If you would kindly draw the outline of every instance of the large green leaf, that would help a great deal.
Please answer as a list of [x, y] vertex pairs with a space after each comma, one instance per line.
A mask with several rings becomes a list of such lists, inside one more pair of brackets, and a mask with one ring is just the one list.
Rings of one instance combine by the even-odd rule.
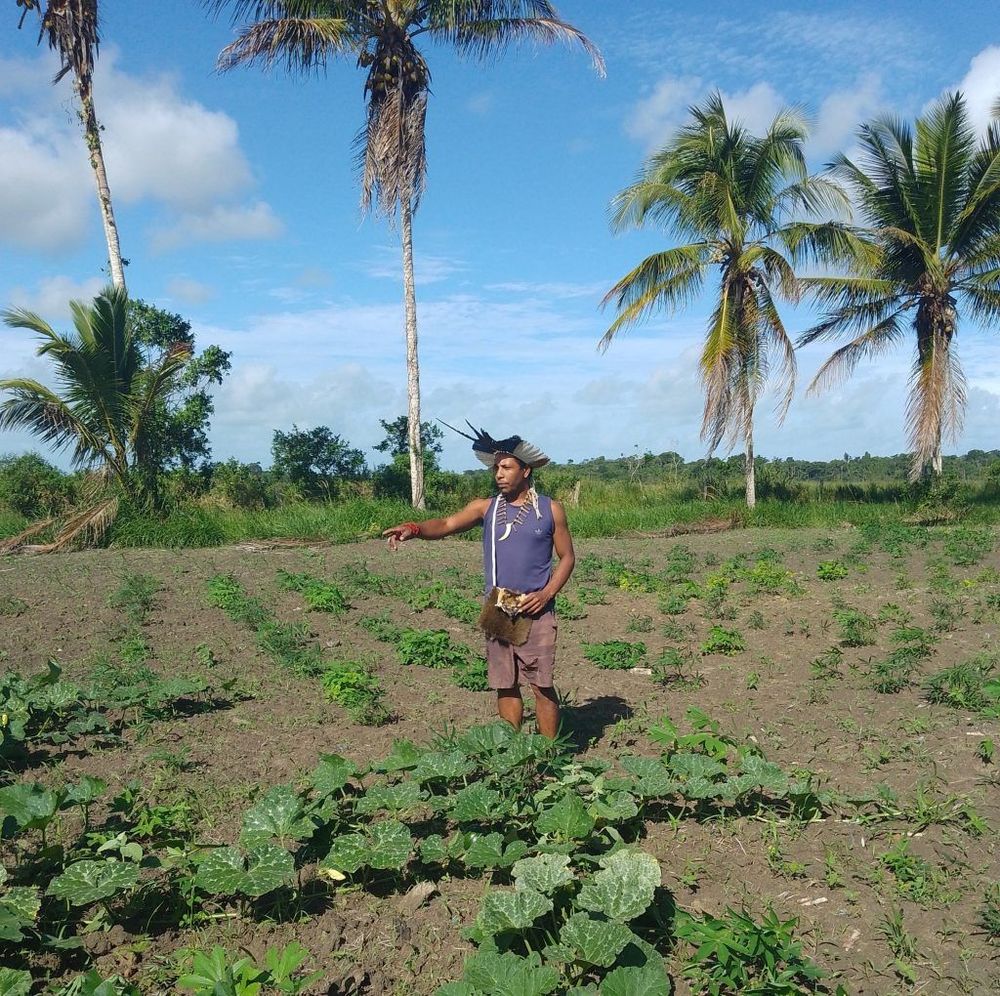
[[532, 889], [548, 896], [557, 889], [574, 881], [575, 876], [571, 868], [569, 856], [557, 854], [540, 854], [535, 856], [521, 859], [512, 866], [516, 889]]
[[619, 967], [609, 972], [602, 982], [600, 988], [601, 996], [670, 996], [673, 990], [671, 982], [661, 963], [659, 966], [651, 964], [641, 967]]
[[67, 901], [73, 906], [81, 906], [109, 898], [119, 892], [132, 887], [138, 882], [139, 866], [114, 859], [108, 859], [104, 861], [83, 860], [70, 865], [65, 871], [50, 882], [47, 894]]
[[416, 781], [407, 780], [394, 785], [378, 784], [371, 786], [363, 797], [357, 800], [354, 808], [358, 814], [371, 814], [382, 811], [399, 814], [411, 811], [420, 805], [425, 795]]
[[490, 823], [503, 819], [506, 814], [501, 804], [501, 795], [481, 782], [475, 782], [456, 793], [451, 809], [451, 817], [460, 822]]
[[326, 856], [321, 863], [321, 867], [347, 873], [353, 873], [368, 863], [369, 843], [365, 836], [359, 833], [349, 833], [336, 838], [331, 842], [331, 846]]
[[445, 861], [448, 857], [448, 847], [443, 837], [439, 834], [433, 834], [419, 840], [419, 855], [422, 862], [431, 864]]
[[415, 767], [425, 752], [424, 748], [417, 747], [409, 740], [402, 739], [394, 741], [392, 751], [386, 758], [371, 765], [373, 771], [387, 773], [408, 770]]
[[503, 868], [512, 866], [527, 853], [528, 847], [524, 841], [516, 839], [504, 849], [502, 835], [497, 832], [484, 835], [474, 835], [468, 848], [463, 856], [464, 864], [470, 868]]
[[54, 816], [58, 808], [59, 798], [55, 792], [36, 783], [31, 785], [21, 784], [0, 788], [0, 821], [5, 835], [9, 835], [16, 831], [28, 829], [38, 829], [48, 824]]
[[310, 776], [310, 781], [313, 787], [320, 796], [326, 796], [338, 791], [346, 785], [354, 773], [354, 766], [344, 758], [336, 754], [324, 754]]
[[101, 798], [107, 789], [107, 782], [89, 775], [84, 775], [78, 783], [69, 787], [65, 797], [68, 802], [86, 806]]
[[8, 968], [0, 968], [0, 996], [29, 996], [32, 983], [32, 977], [29, 971]]
[[706, 755], [690, 752], [684, 752], [673, 755], [668, 762], [671, 771], [678, 776], [688, 779], [711, 779], [726, 772], [726, 765]]
[[617, 922], [593, 919], [585, 913], [576, 913], [565, 922], [559, 934], [559, 941], [573, 950], [577, 960], [592, 965], [609, 968], [615, 961], [619, 954], [634, 937], [632, 931], [622, 924]]
[[636, 780], [634, 787], [635, 792], [645, 798], [664, 798], [677, 790], [677, 783], [660, 760], [651, 758], [636, 756], [626, 756], [621, 759], [622, 766], [634, 776]]
[[615, 823], [624, 822], [634, 818], [638, 815], [638, 809], [634, 797], [628, 792], [618, 791], [596, 798], [587, 808], [588, 813], [597, 820], [602, 820], [608, 823]]
[[375, 824], [369, 829], [370, 849], [367, 863], [373, 868], [399, 870], [406, 864], [413, 846], [413, 837], [408, 827], [396, 820], [387, 820]]
[[244, 815], [241, 837], [245, 844], [251, 845], [275, 838], [283, 842], [305, 840], [312, 836], [315, 829], [313, 822], [304, 815], [301, 799], [290, 785], [277, 785], [268, 790]]
[[444, 752], [438, 751], [425, 753], [414, 767], [412, 774], [413, 778], [422, 783], [438, 778], [449, 779], [459, 779], [471, 774], [475, 769], [475, 765], [464, 752], [457, 750]]
[[759, 787], [773, 795], [780, 798], [787, 794], [789, 787], [789, 778], [779, 765], [767, 761], [758, 755], [750, 753], [742, 756], [740, 764], [740, 779], [750, 779], [753, 786]]
[[9, 888], [0, 898], [0, 940], [16, 942], [24, 939], [23, 929], [34, 926], [40, 909], [40, 900], [38, 892], [34, 887], [19, 886]]
[[594, 818], [588, 814], [581, 798], [576, 794], [571, 792], [563, 796], [560, 800], [540, 814], [536, 822], [536, 830], [540, 833], [549, 834], [564, 840], [584, 839], [593, 829], [595, 824]]
[[621, 850], [601, 858], [602, 869], [589, 881], [584, 884], [577, 898], [577, 905], [585, 909], [604, 914], [611, 919], [624, 922], [639, 916], [647, 909], [662, 878], [660, 866], [653, 856], [644, 852]]
[[240, 893], [244, 881], [245, 863], [243, 854], [235, 847], [227, 846], [213, 849], [199, 861], [195, 882], [198, 888], [213, 895], [235, 895]]
[[513, 953], [481, 952], [466, 961], [463, 977], [464, 981], [486, 996], [546, 996], [556, 990], [559, 984], [559, 973], [554, 967], [543, 965], [536, 953], [526, 958]]
[[459, 744], [462, 750], [469, 754], [480, 757], [488, 757], [494, 755], [520, 735], [508, 723], [497, 721], [489, 724], [472, 727], [461, 737]]
[[553, 901], [549, 897], [530, 889], [509, 891], [494, 891], [487, 894], [482, 901], [476, 922], [477, 927], [487, 934], [495, 934], [505, 930], [522, 930], [531, 926], [537, 918], [553, 910]]
[[283, 848], [271, 842], [264, 842], [248, 848], [246, 874], [243, 890], [247, 896], [259, 897], [291, 882], [294, 876], [294, 861], [292, 855]]
[[290, 882], [294, 874], [294, 861], [291, 855], [281, 847], [269, 841], [263, 841], [248, 849], [246, 856], [233, 846], [214, 849], [200, 862], [195, 882], [198, 887], [212, 895], [244, 895], [257, 898]]

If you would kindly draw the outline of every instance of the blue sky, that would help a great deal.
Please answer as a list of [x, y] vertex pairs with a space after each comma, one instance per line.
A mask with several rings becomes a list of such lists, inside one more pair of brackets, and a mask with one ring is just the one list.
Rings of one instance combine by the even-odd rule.
[[[813, 119], [810, 159], [817, 166], [850, 143], [858, 122], [887, 109], [911, 118], [944, 90], [962, 87], [979, 125], [1000, 90], [1000, 48], [994, 2], [974, 0], [946, 7], [937, 2], [719, 2], [709, 5], [568, 0], [559, 9], [601, 48], [608, 78], [598, 79], [582, 51], [523, 47], [486, 66], [429, 48], [433, 90], [428, 117], [429, 184], [415, 224], [424, 417], [480, 423], [496, 433], [521, 432], [561, 460], [651, 450], [702, 456], [697, 358], [709, 304], [707, 299], [627, 333], [603, 356], [595, 347], [612, 316], [597, 305], [611, 283], [671, 236], [653, 231], [611, 235], [606, 204], [711, 88], [722, 90], [731, 114], [760, 129], [782, 105], [801, 104]], [[398, 243], [385, 221], [360, 216], [351, 142], [363, 119], [362, 76], [351, 58], [308, 80], [244, 69], [220, 76], [213, 71], [215, 56], [233, 35], [227, 20], [212, 21], [194, 0], [154, 3], [102, 0], [103, 38], [96, 92], [130, 292], [191, 319], [201, 344], [215, 342], [233, 351], [233, 373], [216, 395], [213, 455], [268, 462], [272, 430], [325, 424], [366, 450], [380, 438], [378, 421], [406, 410]], [[35, 47], [30, 19], [21, 33], [9, 26], [0, 39], [0, 303], [31, 307], [56, 324], [66, 324], [66, 300], [95, 293], [103, 282], [104, 242], [69, 81], [52, 88], [53, 58]], [[758, 409], [758, 452], [813, 458], [905, 451], [903, 408], [911, 356], [908, 348], [819, 398], [804, 390], [829, 347], [817, 346], [799, 353], [799, 390], [784, 426], [775, 425], [767, 398]], [[966, 325], [958, 338], [970, 385], [970, 406], [958, 451], [999, 446], [1000, 380], [996, 333]], [[1, 329], [1, 375], [49, 376], [27, 332]], [[444, 463], [457, 469], [471, 464], [464, 441], [449, 438]], [[36, 448], [27, 435], [0, 433], [0, 453]], [[785, 308], [790, 329], [808, 327], [810, 314]]]

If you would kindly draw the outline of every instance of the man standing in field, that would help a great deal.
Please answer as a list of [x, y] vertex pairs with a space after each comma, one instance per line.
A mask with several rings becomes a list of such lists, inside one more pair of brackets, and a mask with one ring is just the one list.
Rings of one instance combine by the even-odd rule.
[[[562, 504], [536, 492], [531, 473], [550, 461], [539, 449], [515, 435], [498, 441], [481, 429], [472, 438], [475, 456], [492, 469], [499, 493], [493, 499], [475, 499], [458, 512], [445, 518], [399, 524], [385, 531], [391, 549], [412, 538], [439, 539], [482, 525], [484, 565], [487, 601], [480, 622], [486, 636], [489, 686], [497, 692], [498, 716], [519, 729], [523, 718], [522, 684], [529, 684], [534, 695], [537, 725], [540, 733], [554, 739], [559, 728], [559, 709], [553, 681], [557, 628], [554, 609], [555, 596], [569, 580], [575, 564], [573, 545]], [[554, 569], [552, 563], [553, 548], [559, 560]]]

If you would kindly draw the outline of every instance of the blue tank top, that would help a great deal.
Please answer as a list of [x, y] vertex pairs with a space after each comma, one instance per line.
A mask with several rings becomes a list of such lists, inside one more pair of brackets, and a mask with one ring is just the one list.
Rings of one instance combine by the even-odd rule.
[[[543, 589], [551, 577], [552, 565], [554, 523], [550, 497], [538, 495], [539, 519], [529, 503], [519, 525], [500, 541], [505, 531], [503, 508], [498, 509], [499, 495], [492, 500], [484, 517], [483, 534], [485, 589], [487, 595], [493, 586], [492, 531], [496, 539], [496, 585], [520, 592], [531, 592]], [[506, 525], [512, 525], [523, 507], [506, 505]]]

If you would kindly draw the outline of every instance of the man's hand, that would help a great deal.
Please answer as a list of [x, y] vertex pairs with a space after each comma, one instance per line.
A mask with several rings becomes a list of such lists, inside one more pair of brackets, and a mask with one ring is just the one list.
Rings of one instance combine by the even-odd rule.
[[396, 551], [401, 543], [420, 535], [420, 528], [418, 524], [413, 522], [408, 522], [390, 528], [382, 532], [382, 536], [388, 537], [388, 545], [391, 551]]
[[544, 588], [540, 590], [522, 595], [519, 607], [519, 611], [523, 614], [528, 615], [536, 615], [542, 612], [554, 596], [550, 594], [548, 590]]

